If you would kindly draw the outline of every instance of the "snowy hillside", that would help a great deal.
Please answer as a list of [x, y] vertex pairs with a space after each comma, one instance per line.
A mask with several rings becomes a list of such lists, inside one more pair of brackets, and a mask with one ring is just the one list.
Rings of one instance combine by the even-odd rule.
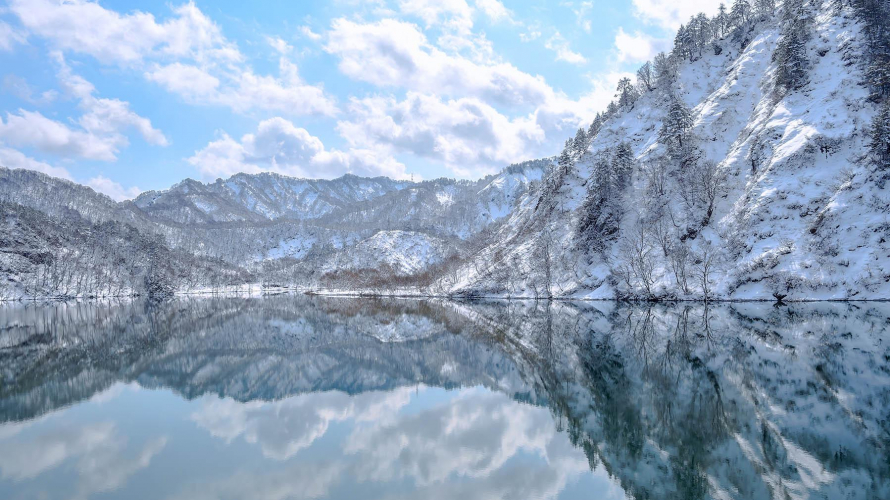
[[218, 179], [215, 183], [205, 184], [189, 179], [161, 192], [151, 191], [142, 194], [133, 201], [138, 208], [155, 217], [177, 223], [200, 223], [246, 221], [261, 221], [288, 218], [300, 220], [317, 218], [360, 201], [365, 201], [403, 188], [411, 183], [396, 181], [384, 177], [374, 178], [363, 178], [347, 175], [335, 180], [299, 179], [271, 173], [254, 174], [238, 174], [226, 180]]
[[[219, 272], [205, 272], [203, 280], [181, 270], [169, 273], [175, 289], [186, 290], [197, 286], [214, 287], [262, 281], [292, 283], [299, 275], [302, 287], [316, 283], [321, 275], [342, 270], [371, 270], [399, 275], [414, 274], [451, 256], [466, 255], [465, 247], [512, 211], [513, 205], [537, 183], [553, 160], [537, 160], [509, 167], [500, 173], [475, 181], [440, 179], [415, 183], [348, 175], [332, 180], [305, 180], [270, 174], [238, 175], [206, 185], [189, 179], [165, 191], [143, 193], [136, 200], [117, 203], [89, 188], [32, 171], [0, 169], [0, 201], [11, 204], [5, 214], [11, 237], [0, 260], [3, 297], [101, 295], [140, 292], [146, 265], [133, 265], [123, 269], [110, 269], [116, 262], [108, 248], [90, 247], [107, 236], [96, 237], [95, 229], [27, 243], [45, 228], [29, 226], [39, 220], [39, 216], [13, 217], [16, 213], [29, 210], [56, 220], [74, 218], [80, 224], [102, 228], [119, 227], [147, 241], [158, 241], [166, 251], [218, 262]], [[79, 270], [74, 285], [61, 288], [45, 283], [44, 274], [62, 261], [75, 262], [90, 254], [89, 270]], [[102, 287], [83, 285], [88, 275], [104, 282]], [[64, 229], [53, 226], [51, 230], [64, 234]], [[23, 255], [46, 255], [44, 259]]]
[[567, 147], [559, 167], [551, 169], [540, 190], [525, 199], [488, 246], [459, 271], [450, 289], [456, 293], [537, 296], [676, 298], [809, 299], [890, 298], [890, 196], [876, 176], [869, 152], [877, 105], [869, 99], [864, 29], [851, 8], [828, 1], [798, 3], [808, 41], [799, 48], [807, 72], [796, 87], [783, 87], [781, 75], [787, 62], [780, 51], [791, 29], [781, 6], [776, 16], [762, 15], [739, 29], [735, 36], [717, 37], [693, 55], [682, 57], [682, 45], [653, 66], [663, 74], [653, 76], [652, 89], [624, 96]]
[[[673, 49], [641, 67], [635, 81], [625, 77], [618, 84], [616, 100], [567, 142], [560, 156], [510, 166], [497, 174], [474, 181], [446, 179], [411, 182], [348, 175], [332, 180], [302, 180], [274, 174], [240, 174], [208, 184], [186, 179], [168, 190], [143, 193], [135, 201], [117, 203], [82, 186], [29, 171], [0, 169], [0, 200], [57, 218], [75, 212], [89, 224], [121, 223], [146, 237], [160, 238], [166, 248], [242, 270], [255, 282], [311, 288], [390, 293], [660, 300], [671, 299], [741, 299], [774, 300], [890, 298], [890, 4], [868, 0], [763, 0], [751, 3], [739, 0], [716, 17], [696, 15], [678, 31]], [[34, 279], [47, 263], [18, 261], [1, 269], [7, 287], [22, 296], [25, 281]], [[53, 255], [81, 255], [55, 240]], [[90, 276], [118, 276], [138, 270], [91, 271]], [[225, 272], [221, 275], [243, 281], [245, 274]]]

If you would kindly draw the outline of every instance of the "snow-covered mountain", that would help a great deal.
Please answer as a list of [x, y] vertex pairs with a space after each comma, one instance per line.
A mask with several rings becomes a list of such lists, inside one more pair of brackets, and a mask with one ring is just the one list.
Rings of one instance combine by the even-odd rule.
[[181, 224], [248, 221], [257, 222], [286, 218], [298, 220], [316, 219], [361, 201], [366, 201], [404, 188], [412, 183], [392, 180], [384, 177], [368, 178], [346, 175], [334, 180], [312, 179], [300, 179], [272, 173], [255, 174], [237, 174], [225, 180], [219, 179], [215, 183], [205, 184], [189, 179], [185, 180], [165, 191], [151, 191], [140, 194], [133, 202], [139, 209], [157, 218]]
[[[557, 168], [550, 170], [539, 191], [526, 196], [486, 247], [439, 284], [453, 293], [537, 296], [770, 299], [774, 297], [835, 299], [890, 298], [890, 199], [877, 150], [887, 149], [890, 136], [879, 134], [888, 118], [875, 118], [886, 95], [874, 82], [876, 45], [888, 50], [887, 6], [883, 3], [884, 29], [879, 36], [862, 2], [804, 1], [787, 0], [772, 13], [760, 13], [726, 33], [695, 45], [687, 30], [699, 29], [699, 17], [681, 30], [675, 50], [641, 69], [642, 89], [619, 86], [620, 100], [568, 145]], [[793, 63], [802, 69], [792, 82], [786, 74]]]
[[[146, 271], [142, 265], [122, 270], [106, 269], [123, 246], [91, 248], [98, 240], [96, 233], [113, 227], [117, 233], [132, 231], [136, 240], [159, 241], [165, 251], [181, 255], [184, 269], [202, 269], [207, 262], [217, 261], [220, 273], [208, 272], [206, 282], [182, 279], [183, 270], [171, 274], [176, 289], [260, 281], [290, 281], [297, 275], [316, 283], [321, 275], [344, 270], [384, 270], [391, 275], [413, 274], [455, 255], [466, 256], [466, 247], [484, 232], [511, 213], [513, 206], [534, 187], [553, 160], [531, 161], [509, 167], [497, 174], [473, 181], [447, 179], [413, 182], [348, 175], [332, 180], [304, 180], [273, 174], [241, 175], [207, 184], [188, 179], [164, 191], [145, 192], [133, 201], [117, 203], [87, 187], [32, 171], [0, 169], [0, 202], [6, 203], [2, 215], [10, 237], [0, 249], [0, 296], [108, 294], [108, 290], [137, 291]], [[50, 267], [82, 262], [77, 256], [89, 255], [89, 262], [67, 279], [81, 285], [56, 286], [42, 278]], [[81, 283], [112, 278], [123, 283], [99, 287], [87, 287]], [[133, 248], [129, 255], [149, 261], [140, 248]], [[42, 226], [41, 216], [66, 223]], [[73, 230], [60, 238], [66, 226]]]
[[[0, 199], [57, 217], [72, 209], [92, 224], [112, 222], [130, 225], [141, 233], [160, 236], [171, 249], [249, 270], [252, 280], [309, 287], [416, 294], [659, 299], [847, 299], [890, 298], [890, 90], [890, 3], [870, 0], [764, 0], [738, 3], [715, 18], [697, 15], [679, 30], [672, 50], [643, 65], [635, 83], [626, 78], [619, 81], [617, 100], [568, 142], [558, 158], [530, 161], [477, 181], [442, 179], [417, 182], [347, 176], [332, 180], [300, 180], [273, 174], [240, 175], [208, 184], [187, 180], [165, 191], [143, 193], [134, 202], [115, 203], [89, 189], [32, 172], [0, 170]], [[3, 268], [15, 289], [38, 265]]]

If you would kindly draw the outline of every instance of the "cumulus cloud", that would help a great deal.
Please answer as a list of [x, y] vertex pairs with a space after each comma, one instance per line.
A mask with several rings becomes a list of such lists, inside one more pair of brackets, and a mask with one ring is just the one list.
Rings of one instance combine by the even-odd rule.
[[128, 128], [132, 128], [139, 132], [148, 143], [160, 146], [168, 146], [168, 141], [163, 133], [153, 127], [149, 119], [143, 117], [130, 110], [128, 102], [116, 99], [98, 98], [94, 96], [95, 88], [92, 84], [80, 76], [73, 73], [60, 54], [55, 54], [59, 67], [59, 76], [63, 89], [80, 100], [79, 107], [85, 111], [78, 121], [83, 129], [94, 135], [109, 137], [112, 142], [125, 144], [126, 140], [122, 138], [121, 131]]
[[357, 148], [347, 151], [327, 150], [318, 138], [284, 118], [278, 117], [260, 122], [256, 133], [246, 134], [238, 141], [224, 133], [220, 138], [212, 142], [187, 160], [207, 178], [225, 177], [240, 172], [252, 173], [271, 171], [299, 177], [332, 178], [348, 173], [363, 175], [384, 175], [396, 178], [405, 178], [405, 166], [384, 152], [369, 148]]
[[278, 78], [266, 75], [258, 75], [248, 68], [235, 72], [230, 72], [223, 76], [225, 83], [204, 69], [197, 66], [177, 62], [163, 66], [157, 64], [145, 73], [146, 78], [159, 84], [168, 91], [178, 94], [191, 104], [215, 105], [226, 106], [238, 112], [245, 112], [255, 109], [293, 114], [307, 114], [334, 115], [337, 111], [336, 103], [326, 95], [322, 87], [303, 83], [298, 75], [297, 68], [283, 56], [279, 65], [282, 77]]
[[702, 12], [712, 16], [716, 14], [720, 3], [712, 0], [632, 0], [636, 16], [643, 20], [657, 25], [669, 31], [675, 31], [681, 24], [686, 22], [692, 16]]
[[473, 25], [473, 10], [465, 0], [401, 0], [398, 7], [403, 13], [416, 16], [423, 20], [428, 27], [434, 25], [443, 24], [450, 28], [460, 31], [469, 31]]
[[73, 181], [71, 175], [67, 169], [60, 167], [56, 167], [44, 162], [39, 161], [29, 157], [17, 150], [0, 146], [0, 166], [12, 169], [24, 169], [37, 171], [51, 176]]
[[313, 41], [320, 41], [322, 37], [320, 34], [316, 33], [308, 26], [300, 26], [300, 33], [306, 38]]
[[197, 101], [206, 96], [215, 94], [220, 85], [220, 80], [197, 66], [177, 62], [163, 66], [157, 65], [145, 73], [146, 78], [159, 84], [167, 90], [180, 95], [188, 100]]
[[509, 21], [513, 21], [513, 13], [503, 5], [503, 3], [498, 0], [476, 0], [476, 7], [495, 23], [504, 20]]
[[256, 74], [236, 45], [225, 37], [219, 27], [191, 2], [173, 8], [173, 16], [163, 21], [157, 21], [153, 15], [139, 11], [123, 14], [104, 8], [97, 3], [81, 0], [58, 2], [47, 0], [11, 0], [10, 9], [30, 32], [43, 37], [60, 50], [90, 55], [101, 62], [119, 64], [140, 69], [146, 78], [193, 103], [227, 106], [238, 112], [260, 109], [299, 114], [319, 114], [330, 115], [336, 112], [335, 102], [323, 92], [322, 87], [305, 83], [299, 78], [295, 66], [284, 59], [289, 46], [280, 39], [275, 39], [275, 47], [283, 53], [279, 77]]
[[572, 51], [568, 41], [557, 31], [545, 44], [546, 48], [555, 52], [557, 56], [556, 60], [564, 61], [573, 64], [583, 64], [588, 61], [579, 53]]
[[655, 38], [637, 31], [632, 34], [626, 33], [623, 28], [619, 28], [614, 44], [618, 54], [618, 61], [622, 63], [627, 62], [643, 62], [651, 59], [659, 52], [667, 49], [667, 41], [662, 39]]
[[135, 198], [143, 191], [137, 187], [124, 188], [122, 185], [103, 176], [99, 175], [86, 182], [86, 185], [92, 188], [96, 191], [105, 194], [117, 202]]
[[355, 147], [390, 146], [398, 151], [444, 162], [450, 169], [463, 176], [479, 173], [489, 173], [512, 162], [529, 158], [533, 147], [545, 139], [544, 131], [529, 116], [511, 120], [483, 101], [473, 98], [464, 98], [447, 101], [432, 95], [409, 92], [404, 100], [399, 101], [392, 97], [375, 97], [353, 100], [349, 107], [349, 119], [339, 122], [337, 131]]
[[460, 56], [446, 53], [429, 43], [421, 30], [414, 24], [388, 19], [372, 23], [359, 23], [343, 19], [336, 19], [329, 33], [325, 50], [339, 58], [339, 68], [348, 77], [380, 86], [404, 88], [413, 91], [463, 97], [478, 97], [488, 102], [509, 105], [537, 105], [551, 98], [554, 92], [541, 77], [528, 75], [509, 63], [482, 64]]
[[125, 63], [134, 63], [152, 55], [162, 55], [193, 58], [201, 60], [216, 59], [231, 61], [240, 60], [242, 56], [234, 45], [226, 41], [217, 25], [208, 18], [191, 2], [173, 9], [174, 17], [160, 23], [150, 14], [137, 11], [130, 14], [122, 14], [104, 8], [97, 3], [84, 0], [71, 0], [64, 2], [45, 0], [10, 0], [9, 9], [18, 16], [24, 26], [31, 32], [49, 40], [58, 48], [90, 55], [104, 62]]
[[16, 114], [7, 113], [5, 121], [0, 117], [0, 139], [7, 144], [17, 147], [32, 147], [44, 152], [64, 157], [71, 157], [107, 161], [116, 160], [116, 152], [121, 145], [122, 136], [114, 137], [99, 137], [86, 131], [73, 129], [62, 123], [51, 119], [38, 112], [29, 111], [20, 109]]
[[78, 107], [84, 112], [77, 121], [78, 127], [73, 128], [66, 124], [51, 119], [38, 112], [19, 109], [17, 113], [7, 113], [5, 121], [0, 117], [0, 141], [16, 147], [29, 147], [66, 158], [80, 158], [107, 161], [114, 161], [119, 150], [129, 143], [124, 131], [134, 128], [149, 143], [165, 147], [169, 143], [163, 133], [153, 127], [150, 121], [130, 110], [129, 103], [116, 99], [99, 98], [95, 96], [95, 87], [82, 77], [73, 73], [59, 53], [53, 55], [59, 67], [58, 74], [62, 90], [79, 101]]
[[293, 47], [280, 37], [276, 37], [266, 36], [266, 40], [272, 48], [282, 55], [287, 55], [293, 51]]

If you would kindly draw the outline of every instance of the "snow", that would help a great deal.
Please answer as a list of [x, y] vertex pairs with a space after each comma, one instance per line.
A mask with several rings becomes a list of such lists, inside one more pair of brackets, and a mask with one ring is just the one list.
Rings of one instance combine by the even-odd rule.
[[[868, 139], [865, 134], [874, 114], [856, 58], [861, 57], [859, 27], [846, 8], [837, 13], [835, 2], [820, 2], [810, 46], [809, 85], [776, 99], [773, 54], [781, 33], [776, 18], [760, 23], [751, 42], [741, 52], [731, 40], [721, 42], [722, 54], [707, 53], [698, 60], [680, 64], [680, 95], [693, 111], [693, 132], [706, 159], [714, 160], [727, 179], [725, 195], [719, 197], [711, 223], [696, 239], [686, 241], [692, 251], [700, 251], [705, 241], [726, 253], [715, 276], [714, 295], [725, 299], [773, 300], [774, 280], [786, 273], [798, 280], [788, 299], [890, 298], [890, 233], [888, 196], [869, 181], [869, 167], [863, 158]], [[623, 141], [629, 141], [640, 166], [655, 164], [666, 150], [658, 141], [664, 97], [658, 91], [646, 94], [631, 108], [609, 118], [591, 145], [590, 155], [577, 161], [578, 176], [567, 177], [556, 198], [557, 211], [543, 214], [537, 210], [540, 192], [529, 193], [510, 214], [490, 245], [460, 272], [462, 278], [450, 288], [454, 293], [532, 297], [542, 292], [533, 282], [540, 275], [541, 263], [534, 258], [535, 242], [544, 231], [564, 254], [555, 265], [552, 287], [556, 295], [583, 298], [614, 298], [613, 271], [621, 255], [616, 241], [605, 256], [586, 256], [573, 242], [578, 213], [596, 156]], [[645, 176], [637, 173], [625, 200], [624, 230], [629, 231], [647, 200]], [[687, 296], [679, 293], [667, 261], [661, 261], [656, 270], [658, 293], [681, 298], [701, 298], [700, 292]], [[669, 210], [682, 216], [686, 210], [676, 192]], [[752, 152], [756, 150], [764, 159], [752, 170]], [[494, 281], [490, 273], [508, 275]]]

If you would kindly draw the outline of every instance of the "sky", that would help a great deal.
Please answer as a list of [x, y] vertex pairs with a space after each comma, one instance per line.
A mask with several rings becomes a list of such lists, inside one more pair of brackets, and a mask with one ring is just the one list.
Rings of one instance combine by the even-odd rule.
[[304, 178], [335, 178], [345, 174], [422, 179], [442, 177], [475, 178], [494, 173], [511, 163], [555, 155], [580, 126], [586, 127], [614, 96], [617, 81], [671, 44], [677, 26], [699, 11], [714, 15], [719, 2], [707, 0], [550, 1], [450, 0], [209, 1], [81, 0], [0, 0], [0, 166], [36, 170], [90, 186], [120, 201], [147, 189], [164, 189], [188, 177], [209, 182], [241, 172], [271, 171]]

